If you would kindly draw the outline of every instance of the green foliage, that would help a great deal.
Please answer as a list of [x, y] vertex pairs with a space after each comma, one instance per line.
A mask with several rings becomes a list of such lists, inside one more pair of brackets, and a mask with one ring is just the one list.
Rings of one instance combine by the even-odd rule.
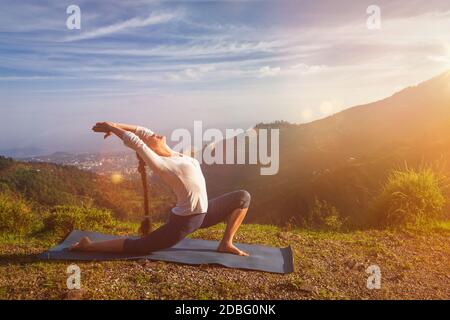
[[5, 158], [7, 157], [0, 156], [0, 171], [8, 169], [10, 167], [14, 164], [14, 160], [10, 158]]
[[291, 123], [287, 121], [283, 120], [276, 120], [276, 121], [269, 123], [259, 123], [254, 127], [257, 129], [271, 129], [275, 128], [279, 129], [286, 128], [294, 128], [300, 126], [297, 124]]
[[64, 205], [62, 206], [55, 206], [51, 212], [45, 217], [43, 230], [47, 232], [67, 233], [75, 229], [90, 230], [96, 230], [100, 231], [115, 225], [115, 222], [110, 211], [91, 207], [82, 207], [76, 206]]
[[313, 205], [310, 209], [307, 215], [302, 222], [303, 226], [313, 228], [324, 229], [334, 231], [341, 231], [345, 223], [345, 219], [342, 217], [337, 208], [330, 204], [324, 200], [320, 200], [316, 197]]
[[15, 197], [12, 193], [8, 192], [0, 192], [0, 232], [6, 232], [14, 234], [24, 234], [32, 230], [35, 220], [32, 211], [29, 206], [24, 200], [19, 197]]
[[335, 231], [339, 231], [343, 229], [344, 223], [345, 221], [340, 215], [336, 208], [333, 207], [336, 211], [324, 217], [324, 225], [327, 230]]
[[[11, 159], [0, 157], [0, 192], [9, 191], [28, 201], [35, 211], [46, 211], [55, 206], [62, 205], [103, 207], [112, 211], [115, 217], [130, 220], [140, 220], [143, 214], [143, 205], [142, 188], [140, 179], [122, 181], [120, 184], [114, 184], [108, 176], [102, 176], [81, 170], [71, 166], [64, 166], [47, 163], [28, 163], [15, 161]], [[163, 213], [175, 203], [174, 195], [166, 188], [150, 186], [149, 190], [150, 198], [150, 212], [155, 219], [161, 219]]]
[[80, 198], [89, 194], [92, 187], [92, 182], [90, 178], [87, 174], [73, 168], [46, 164], [38, 164], [34, 165], [16, 162], [15, 165], [10, 165], [7, 170], [2, 172], [0, 176], [0, 184], [7, 185], [10, 190], [20, 194], [26, 199], [37, 203], [41, 206], [51, 206], [61, 204], [74, 204], [78, 202]]
[[399, 226], [412, 225], [419, 226], [436, 220], [441, 217], [446, 200], [442, 188], [442, 181], [444, 180], [429, 168], [425, 168], [417, 170], [407, 168], [403, 170], [394, 170], [389, 176], [380, 194], [375, 200], [372, 207], [373, 215], [377, 226]]

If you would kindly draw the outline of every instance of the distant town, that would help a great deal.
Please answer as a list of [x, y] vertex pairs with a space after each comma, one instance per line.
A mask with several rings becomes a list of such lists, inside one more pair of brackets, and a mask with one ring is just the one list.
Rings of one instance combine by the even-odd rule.
[[133, 176], [137, 174], [137, 159], [135, 153], [126, 152], [108, 153], [103, 154], [99, 153], [89, 153], [75, 154], [64, 152], [57, 152], [52, 154], [43, 156], [36, 156], [19, 159], [28, 162], [43, 162], [54, 163], [62, 165], [74, 166], [80, 169], [97, 173], [103, 175], [109, 175], [119, 173], [124, 176]]

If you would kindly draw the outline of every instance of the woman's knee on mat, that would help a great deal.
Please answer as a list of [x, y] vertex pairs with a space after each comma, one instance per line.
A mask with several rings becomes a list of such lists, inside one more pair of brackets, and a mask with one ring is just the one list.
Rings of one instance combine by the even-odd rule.
[[143, 253], [148, 253], [172, 247], [185, 238], [186, 236], [200, 228], [204, 218], [205, 214], [200, 214], [189, 216], [177, 216], [172, 214], [170, 217], [169, 222], [160, 227], [149, 234], [138, 239], [127, 239], [124, 244], [124, 252]]

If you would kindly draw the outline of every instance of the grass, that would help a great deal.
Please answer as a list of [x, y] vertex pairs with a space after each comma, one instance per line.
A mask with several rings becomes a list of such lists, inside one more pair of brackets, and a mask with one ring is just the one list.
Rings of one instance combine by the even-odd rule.
[[450, 221], [439, 221], [441, 222], [438, 222], [433, 226], [438, 230], [450, 231]]
[[[294, 251], [296, 272], [286, 275], [230, 269], [209, 265], [193, 266], [147, 260], [104, 262], [77, 262], [81, 269], [82, 288], [77, 297], [85, 299], [450, 299], [450, 275], [450, 222], [442, 222], [431, 227], [419, 229], [377, 230], [346, 232], [316, 231], [291, 228], [285, 229], [267, 225], [243, 225], [236, 237], [237, 242], [254, 243], [281, 247], [291, 245]], [[61, 235], [44, 234], [31, 236], [16, 236], [4, 234], [0, 236], [0, 299], [59, 299], [71, 297], [66, 285], [68, 262], [58, 261], [44, 262], [36, 259], [35, 255], [61, 241]], [[369, 290], [366, 286], [367, 277], [366, 268], [376, 263], [382, 270], [382, 286], [380, 290]], [[197, 230], [191, 237], [215, 240], [220, 240], [225, 225], [221, 224], [208, 229]], [[131, 223], [120, 223], [107, 232], [121, 235], [134, 233], [138, 225]]]
[[446, 200], [443, 183], [448, 179], [440, 174], [436, 174], [432, 167], [426, 166], [419, 169], [414, 169], [406, 167], [405, 169], [392, 171], [384, 185], [382, 191], [376, 198], [372, 205], [372, 216], [377, 220], [375, 225], [380, 226], [421, 226], [431, 221], [441, 219]]

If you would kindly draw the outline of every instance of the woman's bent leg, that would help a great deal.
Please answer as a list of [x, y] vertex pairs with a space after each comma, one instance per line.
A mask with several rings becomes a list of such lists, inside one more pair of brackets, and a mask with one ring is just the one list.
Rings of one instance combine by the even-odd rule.
[[228, 219], [227, 226], [222, 239], [219, 245], [217, 251], [222, 252], [231, 253], [243, 256], [248, 256], [248, 253], [244, 252], [233, 245], [233, 239], [236, 232], [237, 231], [246, 215], [248, 208], [243, 209], [237, 209], [232, 212]]
[[249, 193], [244, 190], [240, 190], [228, 193], [213, 199], [209, 201], [208, 207], [208, 211], [201, 227], [202, 228], [206, 228], [226, 220], [227, 226], [223, 238], [220, 243], [217, 250], [221, 252], [226, 252], [246, 256], [247, 254], [233, 245], [233, 238], [245, 217], [249, 207], [251, 198]]
[[221, 222], [227, 222], [231, 214], [237, 209], [248, 209], [250, 204], [251, 198], [250, 194], [244, 190], [239, 190], [224, 194], [218, 197], [209, 200], [208, 205], [208, 210], [201, 226], [201, 228], [207, 228], [211, 226], [215, 225]]

